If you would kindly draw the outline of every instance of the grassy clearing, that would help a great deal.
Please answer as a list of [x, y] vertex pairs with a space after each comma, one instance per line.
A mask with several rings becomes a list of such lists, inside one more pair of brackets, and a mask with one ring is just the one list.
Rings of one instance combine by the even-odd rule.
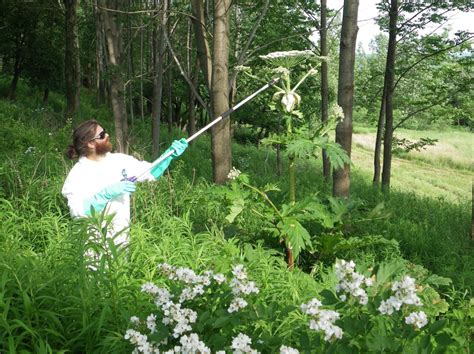
[[[473, 134], [469, 132], [453, 130], [445, 132], [429, 131], [412, 131], [403, 129], [398, 132], [397, 137], [415, 140], [425, 136], [439, 140], [435, 146], [430, 146], [425, 150], [418, 152], [414, 151], [400, 156], [394, 156], [392, 163], [392, 171], [391, 184], [394, 189], [412, 192], [424, 197], [441, 198], [457, 203], [469, 203], [471, 199], [472, 173], [472, 152]], [[364, 175], [367, 180], [371, 181], [373, 174], [373, 149], [375, 141], [375, 129], [364, 128], [363, 130], [357, 130], [353, 137], [353, 151], [352, 158], [355, 166], [354, 170]]]

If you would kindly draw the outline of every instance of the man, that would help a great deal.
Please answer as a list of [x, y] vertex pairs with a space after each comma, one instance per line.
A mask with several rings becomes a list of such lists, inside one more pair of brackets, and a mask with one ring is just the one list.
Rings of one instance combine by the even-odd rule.
[[[66, 178], [62, 191], [63, 196], [67, 198], [72, 217], [85, 217], [90, 215], [93, 208], [98, 212], [104, 211], [109, 215], [114, 214], [109, 234], [113, 235], [129, 226], [130, 218], [130, 194], [136, 190], [136, 182], [158, 179], [168, 167], [172, 160], [182, 154], [188, 146], [186, 139], [173, 142], [171, 146], [165, 153], [173, 151], [172, 155], [150, 170], [151, 163], [138, 160], [131, 156], [119, 153], [112, 153], [112, 146], [107, 133], [97, 121], [89, 120], [78, 126], [73, 133], [73, 142], [68, 149], [68, 155], [70, 159], [79, 158], [78, 162], [73, 167]], [[117, 244], [127, 243], [127, 233], [122, 233], [113, 241]], [[141, 176], [137, 181], [135, 176]]]

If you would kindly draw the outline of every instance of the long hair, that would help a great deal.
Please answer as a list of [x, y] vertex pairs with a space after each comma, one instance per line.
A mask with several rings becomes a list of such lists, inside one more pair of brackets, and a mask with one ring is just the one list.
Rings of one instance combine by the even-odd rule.
[[100, 124], [95, 120], [89, 120], [82, 123], [74, 129], [72, 137], [73, 143], [68, 146], [67, 155], [70, 159], [74, 159], [83, 156], [87, 155], [88, 151], [89, 151], [88, 144], [95, 137], [97, 126]]

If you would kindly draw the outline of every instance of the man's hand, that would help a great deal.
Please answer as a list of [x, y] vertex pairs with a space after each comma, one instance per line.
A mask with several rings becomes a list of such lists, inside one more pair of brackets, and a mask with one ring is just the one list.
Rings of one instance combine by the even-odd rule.
[[100, 193], [104, 195], [107, 199], [111, 199], [125, 193], [131, 193], [135, 192], [136, 188], [136, 184], [130, 181], [126, 180], [125, 180], [113, 184], [103, 189]]
[[185, 138], [181, 138], [183, 139], [173, 141], [170, 148], [174, 150], [172, 155], [170, 155], [174, 158], [178, 157], [178, 156], [182, 155], [188, 146], [188, 143]]

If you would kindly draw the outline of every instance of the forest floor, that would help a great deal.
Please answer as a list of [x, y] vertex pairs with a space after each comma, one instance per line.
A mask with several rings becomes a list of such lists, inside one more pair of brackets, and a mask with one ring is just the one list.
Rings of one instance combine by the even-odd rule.
[[[423, 137], [428, 137], [439, 140], [434, 146], [428, 146], [423, 150], [393, 156], [392, 167], [391, 186], [396, 189], [401, 189], [411, 191], [421, 196], [428, 196], [436, 198], [442, 198], [457, 203], [465, 203], [471, 201], [472, 191], [473, 134], [469, 132], [457, 131], [425, 131], [401, 130], [396, 133], [398, 138], [404, 138], [414, 141]], [[375, 132], [370, 131], [364, 130], [353, 135], [353, 145], [352, 158], [354, 165], [354, 169], [371, 180], [373, 176], [373, 153], [375, 141]]]

